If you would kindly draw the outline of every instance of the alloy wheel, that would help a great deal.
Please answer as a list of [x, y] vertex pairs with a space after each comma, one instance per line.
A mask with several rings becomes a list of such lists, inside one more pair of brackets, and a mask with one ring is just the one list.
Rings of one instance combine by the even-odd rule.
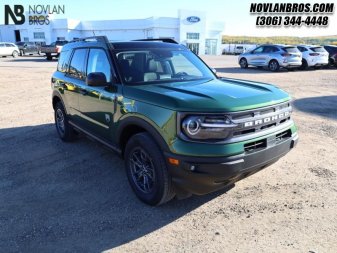
[[133, 151], [130, 156], [130, 160], [131, 172], [132, 179], [137, 188], [144, 193], [151, 193], [154, 187], [155, 181], [155, 173], [154, 166], [152, 160], [149, 155], [143, 148], [139, 147], [138, 147], [133, 150]]
[[63, 112], [61, 109], [57, 109], [56, 114], [56, 121], [57, 127], [61, 134], [64, 135], [65, 133], [65, 120]]

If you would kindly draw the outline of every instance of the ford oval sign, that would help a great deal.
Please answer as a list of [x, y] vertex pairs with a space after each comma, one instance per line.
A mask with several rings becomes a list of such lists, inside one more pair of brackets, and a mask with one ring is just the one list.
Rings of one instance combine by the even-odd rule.
[[200, 21], [200, 18], [196, 16], [189, 16], [191, 17], [187, 17], [187, 21], [191, 23], [196, 23]]

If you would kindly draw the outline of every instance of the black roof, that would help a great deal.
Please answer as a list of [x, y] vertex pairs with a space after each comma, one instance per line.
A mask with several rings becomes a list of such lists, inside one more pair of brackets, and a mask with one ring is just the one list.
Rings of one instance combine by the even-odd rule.
[[125, 42], [112, 42], [110, 43], [114, 49], [138, 49], [157, 48], [163, 48], [178, 49], [182, 50], [187, 48], [186, 47], [182, 45], [178, 44], [164, 42], [156, 41], [127, 41]]
[[82, 47], [98, 47], [102, 46], [102, 42], [105, 46], [107, 42], [108, 43], [109, 43], [111, 48], [116, 50], [127, 49], [163, 49], [163, 48], [179, 50], [187, 50], [187, 48], [183, 45], [168, 42], [158, 41], [123, 41], [109, 42], [101, 40], [94, 40], [90, 39], [88, 40], [84, 40], [72, 41], [64, 45], [63, 50], [68, 50], [73, 48]]

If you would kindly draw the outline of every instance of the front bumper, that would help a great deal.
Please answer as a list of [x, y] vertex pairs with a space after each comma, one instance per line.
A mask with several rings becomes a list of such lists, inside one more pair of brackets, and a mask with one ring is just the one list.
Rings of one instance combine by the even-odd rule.
[[202, 157], [184, 156], [166, 153], [166, 158], [173, 158], [179, 160], [179, 165], [172, 165], [168, 163], [169, 170], [173, 181], [178, 190], [186, 191], [195, 194], [200, 195], [219, 190], [259, 171], [274, 163], [292, 149], [297, 144], [298, 138], [297, 133], [294, 133], [286, 139], [279, 140], [274, 136], [270, 136], [265, 139], [266, 146], [253, 151], [248, 151], [241, 154], [227, 157]]

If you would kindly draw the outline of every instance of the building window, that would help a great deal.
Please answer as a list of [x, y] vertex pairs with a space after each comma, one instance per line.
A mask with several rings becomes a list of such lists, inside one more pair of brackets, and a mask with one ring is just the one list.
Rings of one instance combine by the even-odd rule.
[[65, 40], [65, 37], [57, 37], [57, 41], [58, 40], [62, 41]]
[[29, 38], [28, 37], [24, 37], [24, 42], [29, 42]]
[[201, 34], [198, 33], [187, 33], [187, 37], [186, 35], [187, 39], [194, 39], [198, 40], [199, 39], [199, 35]]
[[45, 33], [43, 32], [36, 32], [32, 33], [34, 34], [34, 39], [45, 39]]

